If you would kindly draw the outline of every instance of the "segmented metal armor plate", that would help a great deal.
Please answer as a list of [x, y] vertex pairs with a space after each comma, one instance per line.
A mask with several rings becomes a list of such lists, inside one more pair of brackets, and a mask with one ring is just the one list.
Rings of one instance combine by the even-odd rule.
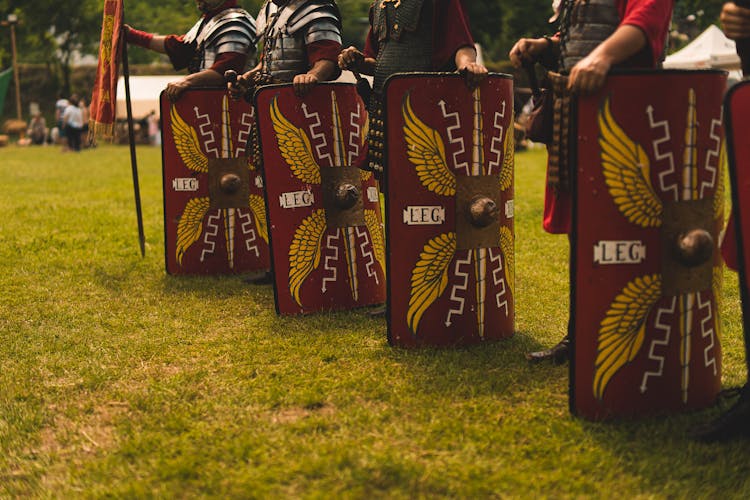
[[341, 43], [341, 16], [334, 0], [295, 0], [280, 8], [270, 0], [268, 0], [261, 9], [257, 20], [258, 32], [263, 43], [263, 74], [274, 83], [290, 83], [296, 75], [307, 72], [309, 68], [306, 47], [310, 43], [325, 40]]
[[199, 20], [184, 37], [184, 41], [188, 43], [196, 42], [196, 56], [189, 66], [190, 73], [194, 73], [211, 67], [220, 53], [228, 52], [248, 53], [245, 70], [248, 70], [254, 66], [255, 62], [254, 54], [257, 41], [256, 32], [256, 23], [248, 12], [240, 8], [231, 8], [220, 13], [207, 21], [203, 19]]

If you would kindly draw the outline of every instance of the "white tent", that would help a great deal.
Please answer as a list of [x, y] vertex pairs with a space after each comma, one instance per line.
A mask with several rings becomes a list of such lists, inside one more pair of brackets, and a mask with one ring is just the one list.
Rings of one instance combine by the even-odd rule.
[[702, 69], [715, 68], [733, 70], [740, 68], [740, 60], [736, 52], [735, 42], [727, 38], [717, 26], [711, 25], [688, 45], [679, 51], [667, 57], [663, 64], [664, 68]]
[[[135, 119], [141, 119], [147, 116], [152, 110], [159, 114], [159, 98], [161, 91], [165, 89], [168, 83], [176, 81], [184, 77], [181, 75], [162, 75], [160, 76], [130, 76], [129, 80], [130, 86], [132, 112]], [[121, 120], [127, 118], [125, 97], [124, 78], [120, 77], [118, 81], [117, 88], [116, 116]]]

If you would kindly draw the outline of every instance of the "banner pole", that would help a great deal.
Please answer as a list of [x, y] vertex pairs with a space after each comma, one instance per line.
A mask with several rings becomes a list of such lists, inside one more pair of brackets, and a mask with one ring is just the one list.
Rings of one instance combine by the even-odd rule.
[[129, 68], [127, 48], [127, 41], [124, 29], [121, 26], [122, 54], [123, 74], [126, 104], [129, 144], [136, 211], [138, 227], [139, 243], [141, 255], [145, 258], [145, 238], [142, 213], [137, 164], [134, 129], [129, 80]]

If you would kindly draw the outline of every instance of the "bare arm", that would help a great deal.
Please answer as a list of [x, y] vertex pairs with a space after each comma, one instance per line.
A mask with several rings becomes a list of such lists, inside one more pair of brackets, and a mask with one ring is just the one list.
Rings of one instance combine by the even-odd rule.
[[296, 94], [301, 97], [308, 93], [314, 85], [321, 81], [325, 81], [330, 80], [335, 73], [336, 69], [336, 63], [327, 59], [321, 59], [315, 62], [313, 66], [307, 73], [296, 75], [293, 80], [294, 89]]
[[724, 4], [720, 17], [723, 30], [728, 38], [737, 40], [741, 39], [750, 38], [750, 9], [744, 8], [739, 6], [733, 2]]
[[487, 75], [488, 71], [486, 67], [476, 62], [477, 53], [474, 47], [466, 46], [457, 49], [455, 56], [455, 63], [458, 71], [466, 74], [467, 84], [471, 87], [477, 86]]
[[552, 37], [546, 37], [533, 39], [529, 38], [523, 38], [515, 43], [509, 54], [510, 61], [515, 68], [522, 68], [524, 61], [533, 62], [541, 60], [548, 51], [559, 51], [559, 38], [556, 36]]
[[176, 101], [186, 89], [195, 87], [224, 86], [225, 84], [224, 76], [213, 70], [207, 69], [202, 71], [188, 75], [178, 81], [168, 84], [165, 92], [168, 98], [172, 101]]
[[646, 35], [640, 28], [629, 25], [622, 25], [608, 38], [598, 46], [586, 57], [578, 62], [571, 70], [568, 84], [568, 88], [573, 92], [588, 93], [595, 92], [603, 86], [608, 72], [613, 65], [623, 62], [644, 48], [648, 42]]

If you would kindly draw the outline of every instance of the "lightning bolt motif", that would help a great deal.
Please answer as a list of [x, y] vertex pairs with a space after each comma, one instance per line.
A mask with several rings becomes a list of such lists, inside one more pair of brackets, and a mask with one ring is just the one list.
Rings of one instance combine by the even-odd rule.
[[497, 264], [492, 273], [493, 279], [493, 283], [499, 290], [495, 297], [496, 304], [498, 308], [505, 311], [505, 315], [508, 316], [509, 312], [509, 307], [506, 292], [506, 287], [503, 270], [502, 252], [495, 253], [494, 249], [489, 249], [490, 261]]
[[193, 109], [198, 123], [199, 132], [204, 139], [203, 144], [206, 154], [212, 153], [214, 157], [219, 158], [220, 156], [217, 143], [212, 129], [213, 129], [212, 123], [208, 114], [201, 114], [198, 107], [196, 105]]
[[368, 277], [373, 278], [377, 285], [379, 281], [375, 267], [375, 257], [373, 251], [373, 245], [371, 244], [369, 232], [361, 227], [356, 227], [356, 236], [362, 242], [359, 246], [361, 254], [365, 260], [365, 268]]
[[677, 298], [673, 296], [669, 307], [661, 307], [657, 310], [655, 322], [655, 329], [664, 333], [662, 338], [655, 338], [650, 345], [648, 359], [657, 363], [658, 369], [654, 371], [646, 371], [643, 376], [640, 391], [643, 395], [648, 389], [648, 381], [650, 377], [654, 377], [659, 378], [663, 376], [663, 372], [666, 354], [656, 354], [657, 349], [662, 348], [666, 349], [669, 344], [672, 330], [669, 318], [674, 316], [677, 304]]
[[[306, 119], [313, 120], [308, 127], [312, 141], [318, 144], [314, 147], [319, 162], [323, 162], [326, 158], [328, 166], [334, 166], [333, 160], [330, 154], [324, 151], [328, 149], [328, 145], [326, 136], [322, 129], [320, 115], [318, 112], [308, 113], [308, 108], [306, 103], [302, 103], [302, 109]], [[316, 133], [316, 128], [320, 131]]]
[[463, 266], [472, 264], [472, 252], [466, 252], [466, 256], [463, 260], [457, 256], [455, 260], [454, 277], [458, 278], [459, 282], [452, 286], [450, 301], [456, 305], [450, 308], [447, 315], [445, 323], [447, 327], [452, 325], [452, 315], [460, 316], [464, 315], [465, 299], [462, 295], [468, 290], [469, 273], [461, 270]]
[[447, 113], [446, 104], [442, 99], [438, 104], [441, 109], [444, 118], [448, 123], [449, 119], [453, 121], [453, 125], [446, 128], [446, 132], [449, 140], [449, 144], [458, 145], [452, 156], [453, 158], [454, 168], [457, 170], [464, 170], [468, 176], [469, 174], [469, 166], [467, 161], [460, 162], [458, 158], [466, 152], [465, 145], [463, 137], [454, 137], [454, 131], [459, 130], [460, 132], [461, 124], [459, 112]]
[[245, 241], [245, 247], [247, 251], [253, 253], [259, 258], [260, 252], [257, 243], [257, 236], [252, 218], [251, 213], [237, 210], [238, 219], [242, 222], [240, 227], [242, 234], [246, 236]]
[[504, 127], [501, 122], [505, 118], [506, 102], [502, 101], [500, 112], [495, 112], [494, 119], [493, 128], [499, 132], [493, 137], [490, 144], [490, 152], [495, 155], [495, 159], [489, 162], [488, 167], [488, 174], [493, 174], [493, 169], [500, 166], [504, 158], [504, 145], [503, 141]]
[[669, 181], [668, 178], [675, 176], [676, 172], [673, 152], [669, 151], [662, 153], [660, 149], [663, 144], [669, 145], [671, 138], [670, 126], [667, 120], [657, 121], [654, 120], [654, 107], [649, 105], [646, 112], [649, 120], [650, 129], [662, 128], [662, 137], [652, 142], [652, 146], [655, 160], [658, 161], [666, 160], [670, 167], [659, 174], [659, 178], [661, 190], [666, 193], [672, 192], [673, 200], [678, 201], [678, 187], [675, 180]]
[[249, 143], [249, 139], [250, 133], [254, 124], [254, 111], [251, 113], [242, 113], [240, 122], [242, 126], [238, 133], [238, 146], [235, 152], [235, 157], [240, 157], [245, 156], [246, 151], [246, 147]]
[[218, 235], [219, 227], [219, 222], [221, 218], [221, 211], [217, 211], [216, 213], [209, 215], [209, 216], [206, 222], [206, 228], [203, 239], [204, 247], [201, 253], [200, 261], [203, 262], [206, 257], [212, 255], [215, 251], [215, 243], [214, 238]]
[[321, 291], [325, 294], [327, 290], [327, 282], [336, 282], [337, 278], [337, 266], [336, 264], [339, 260], [339, 240], [340, 232], [336, 231], [328, 236], [326, 240], [324, 268], [325, 273], [322, 280]]
[[716, 376], [718, 370], [714, 352], [715, 340], [715, 335], [713, 325], [713, 317], [714, 319], [712, 304], [710, 297], [704, 301], [702, 299], [702, 294], [698, 293], [697, 295], [699, 311], [703, 311], [703, 318], [701, 321], [701, 328], [702, 338], [709, 338], [709, 344], [704, 350], [704, 367], [711, 367], [713, 375]]
[[361, 132], [360, 119], [362, 115], [361, 105], [357, 103], [356, 112], [352, 112], [350, 116], [350, 124], [351, 130], [349, 134], [349, 148], [347, 165], [353, 165], [360, 153], [360, 141], [362, 136]]
[[720, 165], [719, 161], [722, 144], [720, 132], [723, 122], [723, 110], [722, 108], [719, 119], [712, 119], [711, 124], [709, 137], [715, 146], [707, 151], [704, 169], [711, 174], [710, 180], [705, 180], [701, 183], [700, 194], [700, 198], [705, 198], [705, 193], [706, 189], [713, 189], [717, 184], [717, 176]]

